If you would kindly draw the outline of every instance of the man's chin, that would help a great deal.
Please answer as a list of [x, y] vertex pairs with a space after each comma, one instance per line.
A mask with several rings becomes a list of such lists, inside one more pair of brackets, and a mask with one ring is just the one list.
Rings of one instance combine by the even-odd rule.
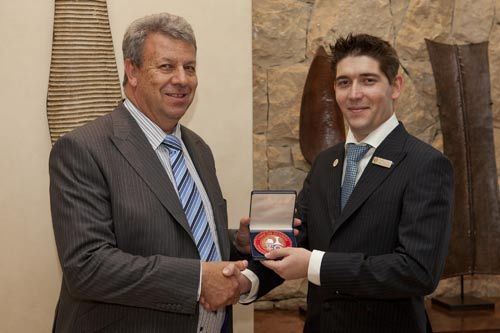
[[188, 109], [188, 107], [184, 105], [182, 106], [177, 106], [167, 105], [165, 108], [165, 113], [168, 117], [172, 119], [179, 120], [185, 115]]
[[365, 123], [357, 122], [353, 122], [349, 123], [348, 121], [349, 128], [358, 140], [361, 137], [365, 137], [371, 132], [370, 127]]
[[347, 122], [351, 130], [361, 131], [365, 128], [367, 127], [366, 121], [362, 120], [364, 119], [356, 118], [358, 119], [354, 118], [355, 119], [350, 118]]

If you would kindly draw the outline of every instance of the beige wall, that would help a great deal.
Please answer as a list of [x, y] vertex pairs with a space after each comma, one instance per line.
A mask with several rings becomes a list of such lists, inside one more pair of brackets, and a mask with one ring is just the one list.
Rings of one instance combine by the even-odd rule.
[[[61, 277], [55, 249], [50, 218], [48, 191], [48, 171], [47, 162], [50, 146], [45, 107], [50, 60], [53, 12], [53, 1], [21, 0], [16, 1], [0, 0], [0, 28], [2, 32], [0, 52], [0, 96], [2, 103], [0, 110], [0, 225], [0, 332], [49, 332]], [[252, 118], [251, 53], [251, 0], [224, 0], [210, 1], [196, 0], [144, 1], [107, 0], [117, 59], [121, 59], [121, 40], [125, 27], [133, 18], [158, 11], [168, 11], [186, 17], [192, 24], [198, 38], [198, 60], [199, 86], [196, 99], [184, 122], [199, 133], [212, 146], [218, 169], [218, 174], [224, 194], [229, 204], [230, 226], [236, 226], [240, 215], [248, 213], [249, 192], [252, 186], [251, 135]], [[253, 332], [253, 319], [251, 308], [237, 308], [236, 332]], [[118, 60], [120, 75], [124, 72]]]

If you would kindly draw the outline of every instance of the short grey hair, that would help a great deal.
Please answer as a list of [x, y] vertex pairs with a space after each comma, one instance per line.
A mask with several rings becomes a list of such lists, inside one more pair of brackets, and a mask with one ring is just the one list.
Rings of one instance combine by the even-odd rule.
[[[153, 33], [159, 33], [174, 39], [185, 41], [190, 44], [196, 49], [196, 39], [191, 25], [182, 17], [167, 13], [159, 13], [146, 16], [138, 19], [132, 22], [127, 29], [124, 35], [122, 46], [123, 56], [124, 60], [130, 59], [134, 65], [141, 67], [143, 60], [143, 49], [145, 40], [147, 36]], [[127, 77], [125, 73], [124, 78], [123, 85], [127, 84]]]

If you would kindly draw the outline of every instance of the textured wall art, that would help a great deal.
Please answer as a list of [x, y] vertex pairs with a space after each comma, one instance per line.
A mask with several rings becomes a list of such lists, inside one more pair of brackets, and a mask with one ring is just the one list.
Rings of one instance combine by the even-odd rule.
[[47, 114], [50, 133], [52, 143], [66, 133], [112, 110], [122, 98], [107, 10], [106, 0], [80, 1], [71, 1], [55, 0], [55, 7], [52, 51], [47, 100]]
[[500, 217], [498, 201], [498, 190], [493, 131], [488, 53], [488, 43], [457, 45], [450, 45], [427, 40], [427, 46], [436, 84], [437, 98], [444, 144], [444, 152], [450, 159], [454, 167], [455, 195], [454, 219], [450, 249], [447, 259], [444, 276], [479, 273], [488, 274], [500, 274]]

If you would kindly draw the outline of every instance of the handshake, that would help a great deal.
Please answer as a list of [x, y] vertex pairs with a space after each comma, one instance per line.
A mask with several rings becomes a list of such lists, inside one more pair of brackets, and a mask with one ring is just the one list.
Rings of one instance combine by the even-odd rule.
[[246, 268], [248, 264], [246, 260], [232, 262], [202, 262], [202, 277], [200, 303], [203, 307], [210, 311], [214, 311], [228, 305], [237, 303], [241, 294], [248, 293], [251, 287], [251, 281], [240, 272]]
[[[202, 275], [200, 303], [203, 307], [210, 311], [214, 311], [228, 305], [237, 303], [241, 294], [248, 293], [251, 288], [251, 281], [240, 272], [247, 268], [248, 262], [245, 260], [230, 262], [202, 262]], [[250, 254], [250, 236], [249, 225], [250, 221], [249, 217], [240, 219], [240, 225], [233, 243], [239, 252], [246, 254]]]
[[[228, 305], [237, 303], [241, 295], [249, 292], [252, 286], [250, 280], [240, 272], [247, 268], [248, 262], [245, 260], [230, 262], [202, 262], [202, 275], [200, 303], [204, 308], [210, 311], [214, 311]], [[310, 252], [304, 249], [290, 248], [279, 249], [265, 255], [267, 259], [284, 259], [277, 261], [269, 260], [263, 261], [263, 265], [273, 270], [285, 279], [291, 279], [305, 277], [310, 256]], [[250, 232], [249, 228], [250, 218], [246, 217], [241, 219], [239, 228], [235, 236], [233, 244], [240, 253], [246, 254], [250, 254]], [[298, 235], [297, 227], [301, 225], [300, 219], [294, 219], [294, 235]]]

